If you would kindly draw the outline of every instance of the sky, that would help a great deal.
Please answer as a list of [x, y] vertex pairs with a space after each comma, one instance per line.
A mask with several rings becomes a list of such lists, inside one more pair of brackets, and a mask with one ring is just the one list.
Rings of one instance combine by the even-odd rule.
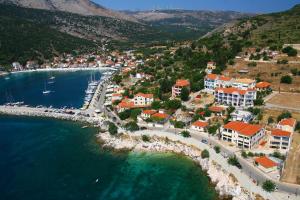
[[200, 10], [230, 10], [243, 12], [260, 13], [265, 13], [276, 12], [286, 10], [292, 7], [296, 4], [300, 4], [300, 0], [92, 0], [95, 2], [105, 7], [116, 10], [142, 10], [165, 9], [177, 9]]

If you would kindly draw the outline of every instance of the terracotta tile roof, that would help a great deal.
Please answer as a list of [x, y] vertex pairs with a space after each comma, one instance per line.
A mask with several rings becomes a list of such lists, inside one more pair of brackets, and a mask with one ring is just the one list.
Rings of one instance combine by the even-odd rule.
[[269, 168], [276, 167], [278, 164], [273, 161], [267, 157], [265, 156], [261, 157], [259, 157], [255, 159], [255, 162], [264, 167], [265, 168]]
[[118, 93], [117, 93], [113, 93], [112, 96], [114, 97], [118, 97], [123, 95]]
[[283, 119], [277, 124], [285, 126], [286, 125], [293, 127], [296, 125], [296, 120], [292, 118], [285, 118], [287, 119]]
[[232, 78], [224, 76], [220, 76], [219, 79], [219, 80], [224, 81], [228, 81], [232, 80]]
[[146, 98], [153, 98], [153, 94], [149, 94], [139, 93], [134, 96], [140, 96]]
[[225, 109], [225, 108], [217, 106], [213, 106], [209, 107], [209, 110], [213, 112], [219, 112], [217, 113], [224, 111]]
[[127, 100], [122, 100], [118, 105], [119, 108], [134, 108], [134, 102]]
[[273, 136], [284, 137], [290, 137], [291, 133], [287, 131], [284, 131], [280, 129], [274, 129], [271, 131], [271, 135]]
[[169, 115], [164, 113], [156, 113], [151, 116], [155, 118], [165, 119], [169, 117]]
[[197, 121], [193, 123], [192, 126], [201, 127], [203, 128], [208, 126], [209, 124], [207, 122]]
[[142, 110], [143, 114], [150, 115], [152, 115], [158, 112], [155, 110], [143, 110], [143, 112]]
[[232, 87], [228, 87], [230, 88], [216, 88], [217, 93], [218, 92], [222, 92], [227, 94], [231, 94], [236, 93], [241, 95], [245, 95], [248, 91], [255, 91], [251, 89], [246, 90], [242, 90]]
[[267, 88], [271, 86], [271, 84], [267, 82], [260, 82], [256, 84], [256, 88]]
[[232, 121], [223, 126], [223, 128], [233, 130], [239, 133], [240, 134], [247, 136], [252, 136], [254, 135], [262, 129], [262, 126], [258, 125], [255, 125], [242, 122], [236, 121]]
[[179, 79], [181, 80], [177, 80], [175, 86], [180, 87], [186, 87], [190, 85], [190, 82], [187, 80]]
[[218, 78], [218, 75], [214, 74], [208, 74], [206, 77], [206, 79], [215, 80]]

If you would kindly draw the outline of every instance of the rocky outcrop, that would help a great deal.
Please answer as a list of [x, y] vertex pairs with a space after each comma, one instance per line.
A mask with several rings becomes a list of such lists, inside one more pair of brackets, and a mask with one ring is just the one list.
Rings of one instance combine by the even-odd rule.
[[89, 15], [102, 16], [114, 18], [122, 20], [132, 21], [136, 22], [137, 20], [135, 18], [122, 13], [105, 8], [89, 0], [0, 0], [0, 3], [8, 3], [23, 7], [30, 8], [49, 10], [62, 11], [74, 13], [82, 15]]

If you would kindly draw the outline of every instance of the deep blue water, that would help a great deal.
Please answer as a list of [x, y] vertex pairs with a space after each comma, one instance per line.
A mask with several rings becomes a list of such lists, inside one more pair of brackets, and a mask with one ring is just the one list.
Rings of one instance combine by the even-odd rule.
[[[24, 101], [25, 104], [32, 106], [36, 106], [40, 105], [47, 106], [52, 106], [56, 108], [60, 108], [65, 106], [69, 107], [80, 108], [83, 104], [85, 92], [89, 81], [92, 77], [98, 80], [100, 79], [101, 75], [100, 71], [90, 70], [92, 71], [61, 72], [63, 71], [49, 72], [39, 72], [21, 73], [11, 74], [7, 76], [0, 76], [0, 105], [9, 102], [17, 102]], [[48, 79], [52, 76], [56, 76], [53, 84], [49, 84], [50, 80]], [[44, 89], [53, 91], [49, 94], [45, 95], [42, 93]]]
[[85, 199], [98, 200], [207, 200], [216, 199], [216, 194], [213, 188], [209, 186], [209, 180], [201, 170], [190, 160], [174, 154], [138, 153], [113, 153], [102, 150], [95, 137], [97, 130], [93, 128], [81, 129], [82, 124], [47, 119], [1, 116], [0, 118], [0, 200], [81, 200]]

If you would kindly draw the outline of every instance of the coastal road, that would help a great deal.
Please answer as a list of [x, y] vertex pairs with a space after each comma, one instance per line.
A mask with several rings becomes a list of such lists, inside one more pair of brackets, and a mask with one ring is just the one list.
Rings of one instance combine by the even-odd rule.
[[[254, 182], [261, 184], [265, 181], [268, 180], [272, 180], [277, 186], [279, 191], [285, 192], [291, 194], [297, 195], [298, 196], [300, 192], [300, 185], [286, 183], [275, 180], [271, 177], [270, 177], [263, 172], [261, 171], [251, 163], [246, 160], [240, 156], [240, 151], [242, 150], [237, 150], [233, 148], [226, 146], [219, 141], [217, 137], [213, 136], [211, 136], [207, 133], [203, 132], [199, 132], [191, 130], [187, 130], [190, 132], [192, 138], [199, 142], [199, 143], [203, 143], [200, 141], [204, 140], [208, 141], [208, 146], [211, 150], [215, 146], [219, 146], [222, 152], [226, 153], [229, 158], [229, 156], [233, 156], [235, 155], [239, 161], [242, 167], [241, 171], [239, 169], [235, 167], [237, 171], [238, 170], [242, 172], [241, 173], [245, 174], [253, 183], [254, 185]], [[180, 136], [179, 133], [185, 129], [181, 129], [169, 128], [168, 129], [164, 129], [164, 132], [171, 134]], [[161, 131], [161, 128], [155, 127], [151, 127], [150, 130], [157, 131]], [[224, 158], [224, 153], [223, 156]], [[300, 200], [300, 195], [299, 198]]]

